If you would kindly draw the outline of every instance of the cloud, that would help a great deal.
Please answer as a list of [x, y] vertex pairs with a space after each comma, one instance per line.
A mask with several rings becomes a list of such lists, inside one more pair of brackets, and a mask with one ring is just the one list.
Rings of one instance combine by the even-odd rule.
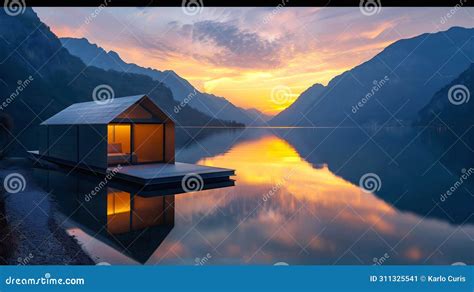
[[90, 22], [84, 22], [97, 8], [84, 8], [34, 8], [42, 20], [59, 36], [85, 37], [107, 50], [115, 50], [125, 61], [162, 70], [173, 70], [196, 86], [216, 95], [224, 96], [237, 105], [275, 111], [274, 104], [270, 99], [271, 89], [282, 84], [291, 88], [293, 93], [298, 94], [315, 83], [327, 84], [333, 77], [373, 57], [391, 43], [399, 39], [408, 38], [422, 33], [445, 30], [452, 26], [473, 27], [474, 8], [464, 8], [442, 25], [439, 20], [449, 12], [447, 8], [400, 8], [384, 7], [379, 14], [369, 17], [362, 14], [359, 7], [321, 8], [291, 7], [279, 9], [271, 8], [236, 8], [206, 7], [201, 14], [191, 17], [183, 13], [181, 7], [153, 7], [144, 9], [111, 7], [104, 10]]
[[214, 55], [206, 59], [214, 64], [222, 66], [242, 67], [253, 68], [267, 68], [281, 65], [285, 47], [286, 49], [285, 37], [281, 37], [273, 40], [268, 40], [263, 38], [256, 33], [241, 29], [232, 23], [226, 22], [219, 22], [207, 20], [195, 23], [192, 27], [192, 39], [193, 43], [197, 42], [206, 45], [214, 46], [216, 51]]

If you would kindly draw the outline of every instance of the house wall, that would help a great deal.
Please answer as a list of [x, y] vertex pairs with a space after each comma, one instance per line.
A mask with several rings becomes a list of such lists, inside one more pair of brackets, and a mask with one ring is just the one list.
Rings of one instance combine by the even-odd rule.
[[43, 125], [39, 127], [39, 154], [44, 156], [48, 156], [49, 155], [48, 142], [48, 126]]
[[79, 161], [83, 164], [103, 169], [107, 168], [107, 125], [78, 125], [79, 133], [78, 131], [79, 141]]
[[75, 164], [77, 163], [103, 169], [107, 168], [107, 130], [106, 125], [46, 125], [40, 127], [40, 143], [39, 151], [40, 155], [46, 156], [66, 161]]
[[77, 127], [69, 125], [49, 125], [47, 130], [48, 132], [48, 144], [49, 150], [47, 155], [54, 158], [68, 161], [73, 162], [77, 162], [78, 145], [77, 144]]
[[164, 154], [166, 163], [174, 163], [175, 161], [175, 128], [174, 124], [170, 123], [166, 123], [165, 126], [165, 152]]

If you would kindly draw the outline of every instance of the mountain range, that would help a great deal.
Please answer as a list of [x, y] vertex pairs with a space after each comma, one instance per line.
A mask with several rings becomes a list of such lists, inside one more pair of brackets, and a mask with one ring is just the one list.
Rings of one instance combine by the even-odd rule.
[[12, 147], [21, 151], [37, 149], [38, 125], [44, 120], [70, 105], [74, 103], [93, 100], [94, 89], [101, 85], [106, 85], [112, 88], [115, 97], [143, 94], [147, 94], [151, 98], [165, 111], [176, 120], [179, 125], [200, 126], [208, 125], [215, 126], [243, 126], [240, 123], [218, 120], [188, 106], [183, 106], [178, 115], [174, 112], [175, 108], [180, 105], [179, 101], [174, 100], [172, 92], [162, 83], [144, 75], [106, 70], [84, 64], [79, 58], [71, 55], [63, 46], [54, 33], [42, 22], [31, 8], [27, 8], [24, 13], [14, 17], [7, 15], [4, 10], [0, 10], [0, 94], [3, 98], [1, 105], [2, 120], [8, 119], [13, 129], [9, 131], [10, 137], [6, 147]]
[[89, 66], [94, 66], [106, 70], [113, 70], [119, 72], [142, 74], [150, 77], [165, 84], [172, 92], [174, 99], [181, 102], [186, 99], [188, 105], [208, 115], [219, 119], [236, 121], [248, 125], [261, 125], [271, 118], [255, 109], [247, 110], [236, 106], [223, 97], [201, 92], [192, 85], [186, 80], [173, 71], [169, 70], [162, 71], [155, 69], [142, 67], [133, 63], [126, 63], [115, 51], [107, 51], [95, 44], [90, 43], [86, 38], [60, 38], [62, 44], [71, 54], [80, 58], [83, 62]]
[[[442, 127], [448, 126], [456, 131], [457, 130], [463, 131], [474, 124], [474, 103], [469, 101], [474, 93], [474, 63], [473, 63], [463, 72], [459, 76], [436, 93], [428, 104], [421, 110], [419, 119], [417, 120], [417, 124], [422, 125], [432, 124]], [[463, 133], [459, 132], [460, 136]]]
[[[97, 86], [106, 84], [111, 87], [116, 97], [146, 93], [182, 126], [230, 126], [257, 125], [266, 121], [266, 117], [256, 110], [238, 108], [224, 98], [200, 92], [187, 81], [172, 71], [161, 71], [124, 62], [114, 51], [108, 52], [84, 39], [60, 39], [40, 20], [32, 9], [28, 8], [25, 13], [15, 17], [8, 16], [4, 11], [0, 11], [0, 96], [4, 97], [0, 106], [0, 127], [6, 120], [12, 130], [2, 127], [12, 138], [8, 145], [14, 144], [24, 151], [36, 148], [37, 127], [42, 121], [73, 103], [92, 100], [92, 93]], [[469, 98], [474, 89], [474, 66], [474, 28], [453, 27], [446, 31], [424, 34], [408, 39], [396, 41], [374, 57], [332, 79], [327, 85], [315, 84], [302, 93], [292, 105], [270, 120], [270, 125], [283, 126], [394, 125], [429, 125], [438, 116], [435, 124], [457, 127], [473, 125], [472, 108]], [[449, 99], [452, 89], [463, 85], [465, 102], [456, 105]], [[182, 103], [193, 94], [188, 106]]]
[[285, 109], [269, 121], [273, 125], [284, 126], [290, 123], [299, 124], [294, 122], [295, 114], [303, 118], [303, 114], [310, 108], [317, 103], [318, 99], [323, 93], [325, 89], [324, 85], [318, 83], [313, 85], [309, 88], [304, 91], [291, 105], [291, 106]]
[[448, 30], [435, 33], [427, 33], [408, 39], [403, 39], [395, 42], [387, 47], [381, 52], [369, 60], [335, 77], [324, 87], [318, 84], [311, 87], [307, 90], [289, 107], [270, 120], [270, 125], [281, 126], [322, 126], [357, 125], [361, 126], [372, 125], [409, 125], [418, 119], [420, 111], [429, 103], [435, 93], [451, 82], [467, 69], [474, 58], [474, 28], [453, 27]]

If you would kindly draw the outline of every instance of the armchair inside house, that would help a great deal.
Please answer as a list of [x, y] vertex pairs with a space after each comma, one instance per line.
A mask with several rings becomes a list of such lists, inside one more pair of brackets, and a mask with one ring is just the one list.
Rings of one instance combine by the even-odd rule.
[[108, 146], [108, 154], [107, 158], [109, 166], [110, 165], [137, 163], [137, 157], [135, 153], [125, 152], [123, 151], [122, 144], [120, 143], [109, 143]]
[[131, 125], [127, 124], [117, 124], [113, 125], [108, 125], [107, 157], [108, 165], [127, 164], [131, 164], [137, 161], [136, 154], [131, 152]]

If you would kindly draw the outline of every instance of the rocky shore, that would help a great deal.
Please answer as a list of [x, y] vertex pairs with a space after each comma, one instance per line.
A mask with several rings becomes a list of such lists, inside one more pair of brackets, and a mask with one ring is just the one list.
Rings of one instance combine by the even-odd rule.
[[5, 159], [0, 162], [0, 213], [0, 264], [7, 265], [94, 265], [94, 261], [84, 252], [78, 242], [63, 229], [56, 215], [56, 206], [50, 195], [37, 186], [32, 176], [32, 167], [31, 162], [25, 159]]

